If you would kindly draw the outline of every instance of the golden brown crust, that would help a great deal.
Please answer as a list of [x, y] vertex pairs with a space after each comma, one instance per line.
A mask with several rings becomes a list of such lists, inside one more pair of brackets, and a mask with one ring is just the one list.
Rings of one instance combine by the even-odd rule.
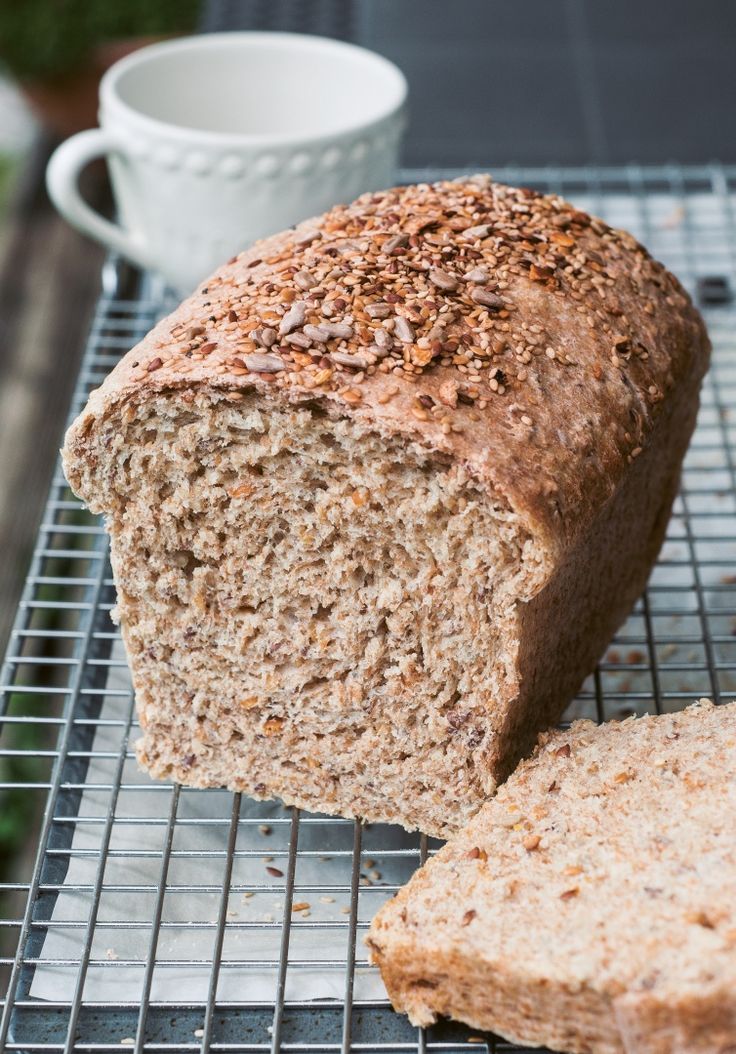
[[[569, 546], [589, 525], [649, 441], [663, 400], [683, 385], [696, 403], [698, 382], [707, 365], [709, 344], [701, 319], [677, 281], [630, 236], [580, 212], [558, 198], [496, 184], [480, 177], [459, 182], [405, 187], [367, 196], [258, 244], [220, 270], [122, 360], [69, 431], [65, 455], [70, 481], [78, 485], [77, 459], [85, 457], [85, 433], [119, 401], [174, 387], [257, 388], [266, 399], [322, 402], [334, 413], [372, 420], [380, 431], [407, 434], [468, 464], [474, 474], [501, 493], [554, 553]], [[82, 495], [94, 507], [97, 494]]]

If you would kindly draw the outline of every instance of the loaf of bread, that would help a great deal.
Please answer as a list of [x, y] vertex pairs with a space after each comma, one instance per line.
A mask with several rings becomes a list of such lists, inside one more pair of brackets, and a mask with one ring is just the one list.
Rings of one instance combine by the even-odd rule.
[[586, 1054], [721, 1054], [736, 1050], [736, 704], [719, 706], [704, 700], [680, 713], [608, 723], [575, 722], [568, 731], [544, 733], [534, 756], [523, 763], [458, 836], [442, 849], [375, 918], [367, 940], [395, 1007], [423, 1026], [444, 1014], [525, 1045]]
[[402, 824], [445, 837], [460, 827], [564, 709], [643, 587], [664, 535], [708, 360], [708, 341], [700, 318], [676, 280], [633, 239], [559, 199], [474, 178], [375, 193], [260, 243], [227, 264], [127, 355], [95, 393], [67, 436], [63, 459], [72, 489], [108, 523], [121, 626], [133, 674], [141, 726], [140, 761], [153, 775], [195, 786], [226, 786], [259, 798], [277, 797], [303, 808]]

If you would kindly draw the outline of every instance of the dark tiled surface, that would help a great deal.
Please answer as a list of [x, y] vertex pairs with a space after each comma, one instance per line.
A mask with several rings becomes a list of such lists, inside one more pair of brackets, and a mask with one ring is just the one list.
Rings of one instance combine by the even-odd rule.
[[390, 57], [405, 70], [411, 85], [411, 126], [404, 157], [408, 164], [536, 163], [639, 162], [736, 160], [736, 2], [730, 0], [272, 0], [208, 0], [203, 28], [266, 28], [324, 33], [357, 41]]

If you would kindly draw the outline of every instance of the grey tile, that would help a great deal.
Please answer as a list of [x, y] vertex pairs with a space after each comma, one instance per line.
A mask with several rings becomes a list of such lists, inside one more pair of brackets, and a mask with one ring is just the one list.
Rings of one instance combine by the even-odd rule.
[[411, 121], [404, 158], [410, 164], [470, 165], [475, 164], [620, 162], [635, 159], [642, 162], [736, 160], [736, 0], [538, 0], [209, 0], [205, 21], [206, 28], [263, 28], [318, 32], [355, 40], [393, 59], [406, 73], [411, 89]]
[[560, 3], [540, 0], [515, 5], [501, 0], [467, 0], [453, 4], [432, 0], [421, 3], [373, 0], [361, 6], [358, 22], [360, 42], [388, 56], [404, 70], [410, 83], [411, 124], [405, 156], [409, 164], [460, 164], [546, 161], [557, 162], [574, 161], [584, 150], [585, 132], [569, 42], [560, 20]]
[[688, 0], [670, 0], [669, 4], [605, 2], [590, 5], [589, 19], [602, 111], [614, 162], [635, 159], [654, 162], [674, 159], [684, 162], [736, 159], [736, 5], [718, 0], [702, 0], [696, 5]]

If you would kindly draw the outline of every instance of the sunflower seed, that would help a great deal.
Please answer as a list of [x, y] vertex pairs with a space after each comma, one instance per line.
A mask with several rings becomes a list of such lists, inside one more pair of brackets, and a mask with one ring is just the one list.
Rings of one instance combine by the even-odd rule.
[[312, 340], [303, 332], [298, 331], [285, 336], [285, 341], [289, 344], [306, 350], [312, 346]]
[[480, 288], [474, 288], [470, 294], [473, 301], [491, 310], [501, 310], [506, 306], [504, 300], [496, 294], [486, 289]]
[[369, 318], [378, 319], [384, 319], [388, 317], [391, 311], [390, 305], [384, 302], [377, 302], [365, 306], [365, 311]]
[[415, 338], [414, 328], [408, 320], [402, 316], [396, 316], [394, 330], [395, 336], [403, 343], [412, 343]]
[[408, 245], [409, 239], [408, 235], [404, 233], [399, 233], [387, 240], [381, 247], [383, 253], [390, 254], [396, 249]]
[[321, 232], [317, 230], [308, 230], [298, 234], [294, 241], [294, 244], [301, 247], [309, 245], [314, 241], [321, 238], [322, 236]]
[[485, 269], [478, 267], [466, 272], [464, 276], [465, 280], [472, 283], [482, 283], [488, 280], [488, 274]]
[[490, 226], [486, 224], [474, 226], [466, 229], [463, 233], [465, 237], [472, 240], [479, 239], [483, 239], [487, 237], [490, 231]]
[[246, 365], [250, 371], [258, 373], [272, 373], [280, 371], [284, 368], [284, 362], [279, 356], [271, 354], [254, 353], [243, 356]]
[[258, 345], [265, 348], [270, 348], [275, 342], [277, 338], [276, 329], [269, 327], [255, 329], [249, 333], [249, 337]]
[[293, 279], [294, 283], [302, 290], [308, 290], [319, 284], [316, 278], [306, 270], [300, 270], [294, 274]]
[[304, 324], [306, 317], [306, 305], [302, 302], [295, 302], [282, 318], [280, 323], [278, 332], [280, 336], [284, 336]]
[[340, 339], [350, 339], [353, 335], [354, 331], [352, 326], [346, 323], [334, 322], [322, 324], [322, 329], [327, 329], [330, 337]]
[[330, 353], [329, 358], [335, 363], [358, 370], [366, 369], [369, 364], [368, 360], [360, 353], [352, 354], [335, 351]]
[[328, 327], [323, 325], [308, 324], [304, 326], [303, 333], [313, 341], [320, 343], [324, 343], [329, 337]]
[[366, 349], [369, 356], [375, 359], [385, 359], [391, 349], [390, 347], [382, 347], [376, 344], [372, 344]]
[[373, 336], [375, 344], [380, 348], [390, 348], [393, 344], [393, 340], [390, 334], [386, 330], [379, 328], [374, 332]]
[[448, 291], [456, 290], [458, 284], [457, 279], [445, 271], [439, 268], [434, 268], [429, 271], [429, 279], [434, 285], [443, 290]]
[[440, 319], [430, 330], [426, 337], [430, 341], [437, 340], [444, 341], [446, 336], [445, 329], [446, 324]]

